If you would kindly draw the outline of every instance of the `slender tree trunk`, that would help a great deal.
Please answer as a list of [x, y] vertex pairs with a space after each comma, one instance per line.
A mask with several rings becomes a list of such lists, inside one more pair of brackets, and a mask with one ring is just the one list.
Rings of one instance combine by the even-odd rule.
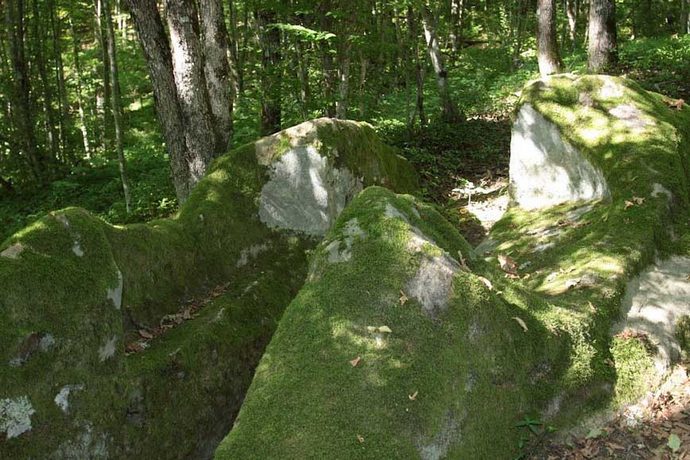
[[338, 99], [336, 103], [336, 117], [340, 119], [347, 119], [348, 109], [349, 83], [350, 63], [351, 63], [350, 54], [351, 46], [349, 42], [340, 45], [340, 51], [338, 55], [339, 64], [338, 69], [338, 78], [339, 82], [338, 89]]
[[305, 49], [304, 43], [299, 39], [297, 39], [295, 49], [296, 49], [297, 71], [297, 76], [299, 81], [300, 89], [299, 99], [300, 101], [300, 110], [303, 118], [306, 119], [308, 116], [309, 108], [311, 104], [311, 95], [309, 77], [309, 64]]
[[690, 0], [680, 0], [680, 11], [681, 11], [680, 15], [679, 34], [690, 34]]
[[21, 139], [21, 147], [31, 171], [36, 181], [43, 182], [44, 178], [44, 166], [37, 147], [31, 96], [31, 86], [25, 54], [25, 42], [26, 38], [24, 0], [10, 0], [6, 6], [8, 9], [7, 20], [10, 42], [10, 50], [15, 88], [15, 115], [16, 131]]
[[35, 55], [41, 82], [43, 97], [44, 126], [48, 145], [51, 155], [51, 160], [57, 161], [59, 157], [59, 151], [58, 136], [56, 128], [55, 114], [53, 108], [53, 94], [44, 57], [44, 42], [41, 28], [42, 23], [37, 0], [33, 0], [32, 5], [34, 20], [33, 19], [35, 42], [36, 48]]
[[131, 213], [131, 200], [126, 161], [124, 154], [123, 146], [122, 105], [121, 101], [116, 47], [114, 30], [108, 0], [102, 0], [103, 11], [106, 24], [107, 42], [112, 88], [112, 109], [115, 132], [115, 137], [119, 168], [127, 213]]
[[239, 74], [239, 66], [240, 68], [238, 48], [239, 44], [237, 30], [238, 26], [237, 23], [236, 10], [234, 6], [235, 2], [231, 1], [228, 2], [230, 21], [229, 53], [230, 71], [230, 80], [232, 87], [232, 93], [231, 100], [235, 100], [240, 95]]
[[156, 0], [126, 0], [145, 55], [152, 83], [157, 115], [162, 128], [167, 147], [171, 160], [172, 177], [178, 199], [181, 203], [185, 201], [195, 182], [191, 178], [188, 162], [189, 152], [187, 151], [182, 113], [177, 97], [174, 77], [172, 69], [172, 57], [163, 23], [158, 11]]
[[97, 115], [101, 117], [102, 123], [97, 136], [98, 142], [103, 150], [107, 150], [111, 144], [112, 134], [112, 124], [111, 101], [110, 65], [109, 61], [107, 43], [107, 33], [103, 16], [103, 7], [102, 0], [94, 0], [95, 15], [98, 29], [96, 35], [100, 49], [102, 62], [98, 64], [99, 72], [102, 76], [102, 95], [96, 91], [96, 109]]
[[324, 97], [326, 105], [325, 114], [326, 117], [334, 118], [336, 115], [336, 109], [334, 101], [334, 92], [335, 94], [334, 85], [334, 73], [335, 73], [334, 69], [333, 56], [331, 55], [330, 46], [325, 42], [322, 46], [322, 55], [323, 81]]
[[82, 84], [81, 65], [79, 54], [79, 44], [78, 37], [74, 28], [71, 17], [68, 20], [73, 42], [73, 53], [76, 87], [76, 91], [80, 126], [79, 126], [82, 136], [83, 145], [86, 159], [90, 159], [92, 155], [92, 152], [88, 129], [86, 121], [85, 112], [83, 106]]
[[369, 63], [367, 58], [364, 52], [360, 50], [360, 66], [359, 89], [358, 93], [359, 95], [359, 118], [364, 120], [366, 109], [366, 92], [367, 72]]
[[261, 92], [261, 124], [260, 129], [261, 135], [267, 135], [280, 131], [282, 110], [281, 103], [282, 63], [280, 47], [281, 43], [280, 30], [275, 26], [276, 16], [274, 12], [266, 10], [256, 11], [256, 17], [260, 30], [260, 40], [262, 52]]
[[172, 48], [173, 71], [178, 98], [183, 117], [185, 129], [185, 138], [189, 155], [188, 165], [192, 182], [196, 183], [203, 177], [210, 162], [219, 153], [215, 148], [214, 127], [203, 67], [203, 58], [199, 38], [196, 32], [198, 30], [197, 15], [193, 0], [165, 0], [166, 15]]
[[232, 135], [232, 94], [230, 82], [230, 70], [228, 60], [229, 49], [228, 44], [228, 37], [223, 8], [221, 0], [199, 0], [204, 56], [204, 71], [215, 131], [216, 141], [216, 153], [225, 153], [229, 148]]
[[448, 74], [444, 64], [442, 55], [440, 49], [437, 35], [431, 12], [427, 6], [423, 6], [423, 18], [422, 23], [428, 51], [430, 59], [436, 74], [436, 80], [441, 102], [442, 114], [442, 119], [446, 122], [453, 122], [463, 119], [462, 115], [458, 111], [452, 99], [448, 82]]
[[571, 49], [575, 49], [577, 42], [577, 26], [578, 18], [579, 0], [566, 0], [566, 10], [568, 26], [568, 36], [570, 43]]
[[421, 128], [426, 127], [427, 121], [424, 105], [424, 68], [420, 59], [419, 40], [419, 35], [416, 14], [410, 5], [407, 10], [407, 18], [409, 34], [409, 39], [412, 46], [413, 61], [414, 67], [416, 87], [416, 95], [415, 110], [409, 121], [410, 129], [414, 126], [415, 114], [419, 119]]
[[615, 0], [590, 0], [589, 29], [588, 58], [588, 67], [590, 72], [597, 73], [607, 72], [613, 69], [617, 63], [618, 59], [617, 52], [617, 38], [615, 8]]
[[538, 0], [537, 5], [537, 16], [538, 20], [537, 35], [538, 61], [540, 73], [542, 77], [561, 72], [562, 65], [559, 54], [556, 36], [556, 4], [555, 0]]
[[55, 61], [55, 68], [58, 93], [59, 115], [58, 120], [59, 134], [61, 149], [64, 155], [68, 151], [67, 142], [67, 125], [69, 118], [68, 105], [61, 46], [60, 42], [61, 32], [61, 27], [59, 19], [57, 16], [54, 0], [48, 0], [49, 18], [50, 18], [53, 47], [53, 53]]

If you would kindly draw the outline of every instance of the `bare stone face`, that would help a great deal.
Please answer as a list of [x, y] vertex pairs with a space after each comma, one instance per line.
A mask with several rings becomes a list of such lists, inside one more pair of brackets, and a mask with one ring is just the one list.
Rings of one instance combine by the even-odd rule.
[[512, 131], [510, 169], [510, 181], [512, 197], [519, 206], [525, 209], [534, 209], [550, 207], [554, 205], [567, 202], [599, 200], [609, 198], [610, 192], [606, 181], [601, 171], [596, 168], [573, 146], [564, 139], [556, 126], [537, 111], [529, 104], [524, 104], [520, 110]]
[[271, 166], [270, 179], [261, 190], [259, 217], [268, 227], [294, 230], [312, 236], [323, 236], [352, 197], [362, 189], [362, 183], [346, 169], [335, 168], [326, 157], [321, 156], [313, 146], [291, 148], [285, 153]]

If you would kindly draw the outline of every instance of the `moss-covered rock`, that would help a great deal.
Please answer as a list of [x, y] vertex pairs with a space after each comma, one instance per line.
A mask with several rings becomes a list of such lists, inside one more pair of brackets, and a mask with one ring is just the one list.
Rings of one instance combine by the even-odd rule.
[[567, 336], [556, 337], [527, 310], [507, 301], [499, 288], [505, 281], [477, 257], [462, 237], [433, 208], [410, 197], [375, 187], [363, 191], [347, 208], [311, 258], [309, 279], [286, 311], [257, 371], [233, 430], [216, 451], [216, 458], [505, 458], [516, 452], [521, 433], [514, 424], [544, 409], [563, 369], [569, 347]]
[[[363, 123], [318, 119], [239, 148], [218, 159], [176, 216], [144, 224], [111, 227], [80, 208], [54, 212], [0, 244], [0, 458], [39, 458], [158, 457], [164, 448], [168, 459], [210, 455], [216, 443], [228, 429], [251, 378], [252, 371], [283, 310], [302, 283], [306, 272], [306, 250], [313, 248], [353, 195], [367, 185], [382, 184], [401, 191], [415, 191], [417, 179], [411, 167], [377, 139], [371, 127]], [[207, 305], [197, 319], [184, 323], [153, 342], [148, 350], [125, 356], [125, 343], [136, 337], [138, 330], [157, 327], [164, 316], [178, 313], [181, 303], [207, 293], [210, 289], [229, 282], [226, 294]]]
[[[523, 286], [533, 292], [541, 294], [552, 307], [545, 311], [546, 318], [568, 330], [574, 342], [570, 365], [562, 386], [565, 402], [560, 422], [567, 423], [569, 414], [580, 413], [567, 407], [613, 407], [634, 399], [660, 377], [654, 370], [668, 366], [654, 366], [653, 351], [668, 349], [668, 343], [661, 347], [644, 347], [640, 337], [653, 335], [651, 329], [642, 330], [630, 321], [620, 323], [622, 302], [630, 280], [659, 256], [688, 251], [684, 246], [689, 193], [688, 162], [690, 158], [690, 108], [677, 109], [667, 97], [646, 91], [626, 78], [595, 75], [581, 76], [561, 75], [530, 83], [525, 87], [515, 124], [525, 123], [520, 114], [532, 111], [550, 125], [549, 132], [558, 138], [554, 143], [568, 146], [597, 176], [591, 175], [589, 193], [581, 193], [582, 176], [560, 169], [559, 184], [549, 183], [547, 174], [534, 176], [533, 190], [541, 187], [567, 191], [547, 209], [535, 210], [513, 207], [492, 230], [489, 242], [482, 247], [490, 258], [505, 253], [518, 262]], [[672, 330], [675, 314], [660, 316], [671, 321], [657, 330]], [[547, 151], [540, 158], [550, 158]], [[518, 156], [525, 152], [510, 152]], [[647, 359], [639, 359], [646, 352]], [[551, 164], [556, 169], [563, 165]]]

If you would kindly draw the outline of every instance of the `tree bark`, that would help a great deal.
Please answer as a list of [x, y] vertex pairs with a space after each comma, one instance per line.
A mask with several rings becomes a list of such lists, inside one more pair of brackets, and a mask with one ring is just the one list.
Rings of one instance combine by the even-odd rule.
[[103, 17], [106, 23], [106, 29], [108, 50], [108, 54], [110, 65], [110, 73], [112, 85], [112, 110], [115, 132], [115, 138], [119, 169], [127, 213], [131, 213], [131, 204], [130, 189], [127, 172], [127, 167], [123, 147], [122, 105], [121, 101], [115, 37], [112, 19], [108, 0], [102, 0], [104, 16]]
[[229, 149], [232, 135], [232, 94], [230, 82], [230, 70], [228, 60], [229, 51], [228, 42], [228, 35], [225, 23], [223, 7], [220, 0], [199, 0], [199, 6], [204, 55], [204, 72], [213, 120], [215, 136], [216, 152], [223, 153]]
[[443, 121], [448, 122], [453, 122], [463, 119], [462, 115], [458, 112], [451, 95], [448, 83], [448, 74], [444, 64], [443, 58], [441, 53], [435, 26], [429, 6], [425, 5], [422, 9], [422, 23], [429, 56], [436, 75], [436, 80], [441, 104]]
[[617, 63], [618, 59], [617, 50], [617, 37], [615, 11], [615, 0], [590, 0], [588, 52], [588, 68], [590, 72], [597, 73], [601, 73], [609, 71], [613, 69]]
[[566, 10], [568, 26], [568, 37], [571, 45], [571, 49], [575, 49], [577, 42], [577, 28], [578, 18], [579, 0], [566, 0]]
[[194, 183], [190, 175], [183, 119], [176, 92], [175, 82], [172, 67], [172, 57], [162, 20], [159, 14], [156, 0], [127, 0], [127, 4], [133, 19], [147, 63], [152, 83], [157, 115], [162, 128], [171, 161], [172, 178], [179, 202], [184, 202], [189, 194]]
[[16, 130], [21, 139], [21, 148], [34, 178], [39, 183], [44, 182], [43, 166], [36, 143], [36, 137], [34, 123], [34, 117], [31, 100], [31, 85], [28, 73], [28, 68], [25, 53], [25, 42], [26, 34], [24, 18], [25, 17], [24, 0], [10, 0], [6, 6], [8, 10], [7, 19], [7, 26], [9, 34], [11, 60], [12, 64], [15, 95], [15, 116]]
[[67, 141], [67, 125], [69, 118], [67, 97], [61, 46], [60, 42], [61, 30], [59, 19], [56, 14], [56, 10], [54, 0], [48, 0], [47, 4], [49, 11], [53, 48], [53, 53], [55, 61], [55, 68], [58, 91], [59, 116], [58, 124], [61, 149], [63, 153], [68, 152]]
[[33, 0], [32, 5], [33, 17], [33, 32], [35, 36], [35, 43], [36, 47], [35, 54], [35, 59], [37, 63], [41, 82], [43, 97], [44, 127], [48, 145], [51, 155], [51, 160], [56, 161], [59, 157], [60, 153], [55, 121], [55, 114], [53, 108], [53, 94], [44, 57], [44, 42], [41, 29], [42, 23], [39, 11], [38, 0]]
[[214, 136], [209, 134], [215, 132], [204, 73], [203, 60], [199, 38], [197, 34], [198, 28], [197, 13], [192, 0], [165, 0], [166, 18], [170, 35], [174, 79], [185, 128], [185, 140], [189, 154], [188, 165], [191, 182], [195, 184], [203, 177], [210, 162], [219, 152], [215, 148]]
[[349, 81], [350, 66], [351, 62], [350, 55], [351, 46], [349, 42], [347, 43], [341, 44], [338, 56], [339, 63], [338, 70], [338, 78], [339, 82], [338, 87], [338, 99], [336, 102], [336, 118], [343, 119], [347, 119], [348, 113]]
[[92, 155], [92, 152], [83, 104], [82, 86], [81, 63], [79, 57], [79, 44], [78, 37], [74, 28], [73, 22], [71, 18], [68, 19], [73, 42], [73, 54], [76, 85], [76, 90], [78, 111], [80, 126], [79, 126], [82, 136], [82, 140], [86, 159], [90, 159]]
[[542, 77], [561, 72], [562, 64], [559, 56], [556, 32], [556, 4], [555, 0], [538, 0], [537, 5], [537, 16], [538, 20], [537, 33], [537, 42], [539, 70]]
[[282, 69], [280, 45], [281, 43], [280, 30], [274, 26], [276, 22], [276, 13], [264, 9], [256, 12], [256, 17], [260, 30], [259, 34], [262, 53], [261, 67], [262, 67], [260, 87], [261, 87], [261, 120], [260, 129], [261, 135], [268, 135], [280, 131], [282, 111], [281, 102]]
[[690, 34], [690, 0], [680, 0], [681, 6], [680, 5], [681, 11], [680, 17], [679, 34]]

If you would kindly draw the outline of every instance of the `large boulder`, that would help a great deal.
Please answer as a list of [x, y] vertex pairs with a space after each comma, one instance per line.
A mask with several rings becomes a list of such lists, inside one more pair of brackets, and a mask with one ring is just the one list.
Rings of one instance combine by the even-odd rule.
[[305, 123], [235, 150], [218, 159], [175, 217], [142, 224], [112, 227], [81, 209], [58, 210], [24, 229], [0, 245], [0, 457], [7, 458], [175, 458], [208, 457], [232, 423], [256, 364], [283, 310], [303, 282], [306, 271], [306, 251], [316, 245], [352, 197], [368, 185], [381, 185], [407, 192], [416, 190], [416, 177], [410, 165], [378, 140], [371, 127], [362, 123], [321, 119]]
[[556, 337], [529, 311], [506, 300], [505, 280], [475, 256], [471, 247], [433, 207], [407, 196], [372, 186], [356, 197], [312, 256], [307, 282], [287, 309], [261, 361], [234, 427], [215, 453], [216, 458], [293, 458], [510, 458], [522, 434], [513, 426], [524, 416], [545, 407], [567, 361], [568, 343], [566, 336]]
[[[666, 97], [646, 91], [627, 79], [602, 76], [556, 76], [525, 87], [513, 135], [523, 138], [515, 146], [512, 174], [514, 200], [523, 206], [513, 206], [493, 228], [479, 258], [441, 214], [417, 200], [376, 187], [366, 189], [346, 208], [311, 257], [308, 280], [285, 312], [258, 368], [234, 427], [215, 452], [216, 458], [515, 458], [538, 427], [570, 427], [595, 409], [616, 409], [640, 396], [659, 378], [655, 350], [667, 351], [673, 324], [650, 328], [651, 315], [633, 315], [622, 330], [619, 325], [628, 282], [661, 252], [690, 251], [687, 232], [673, 244], [673, 229], [684, 230], [688, 206], [688, 161], [690, 154], [690, 109], [674, 110]], [[676, 301], [659, 306], [668, 312], [654, 318], [672, 322], [682, 316], [687, 303]], [[688, 292], [688, 280], [676, 275], [670, 284], [680, 296]], [[526, 182], [519, 175], [527, 168], [532, 174]], [[546, 205], [533, 206], [538, 197]]]

